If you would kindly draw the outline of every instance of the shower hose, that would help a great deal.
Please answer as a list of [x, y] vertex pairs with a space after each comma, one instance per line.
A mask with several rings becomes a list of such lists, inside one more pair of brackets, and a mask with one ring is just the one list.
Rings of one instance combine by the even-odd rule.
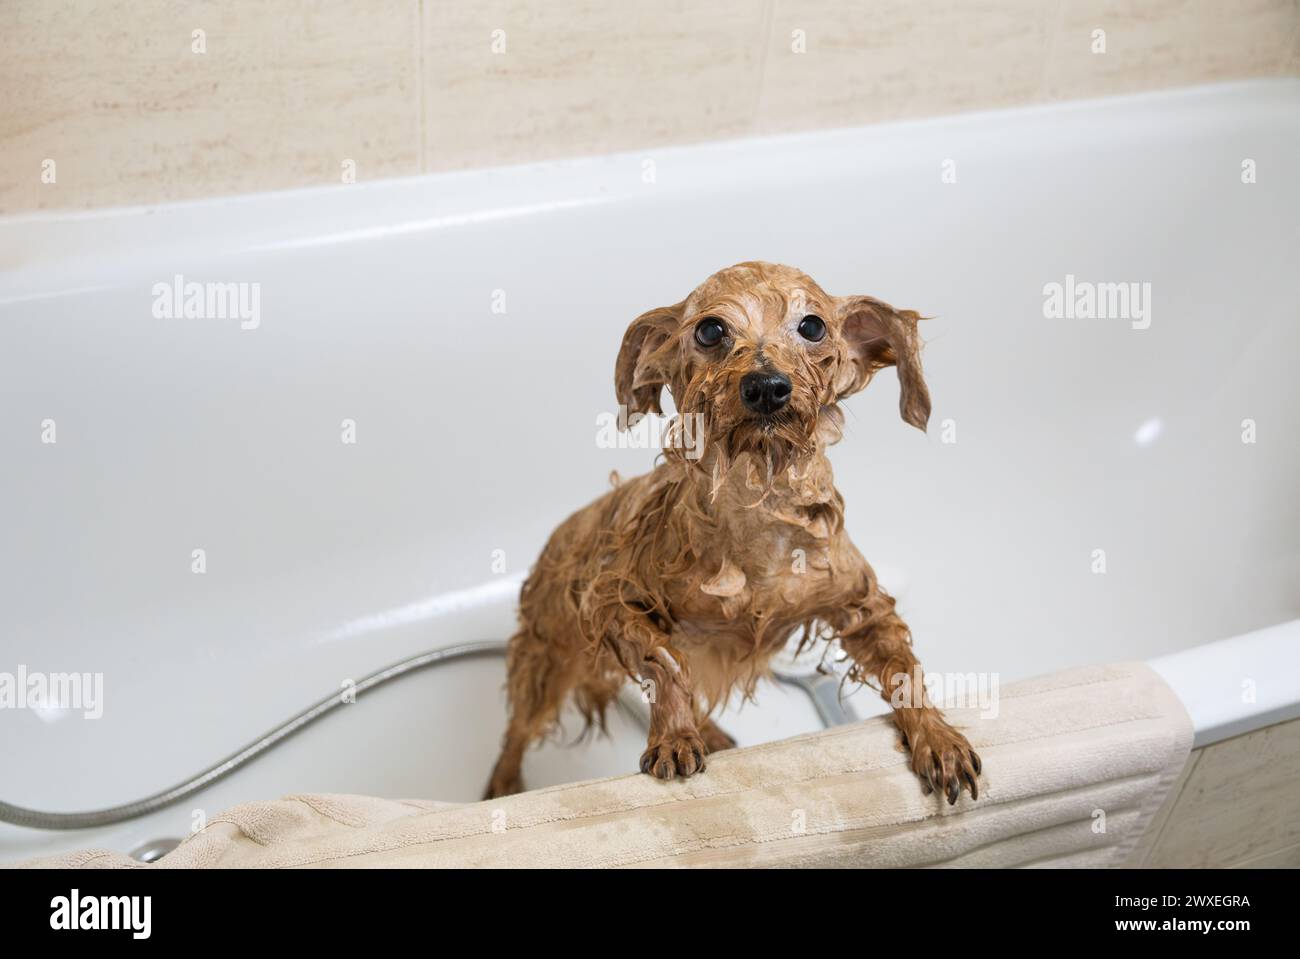
[[[472, 642], [426, 651], [369, 674], [350, 688], [323, 698], [235, 752], [182, 782], [145, 798], [105, 808], [81, 812], [49, 812], [31, 809], [0, 801], [0, 821], [34, 829], [69, 830], [103, 827], [147, 815], [178, 802], [219, 781], [360, 694], [415, 671], [457, 660], [505, 655], [506, 643], [498, 640]], [[837, 682], [828, 676], [810, 676], [779, 671], [774, 675], [778, 681], [801, 689], [811, 698], [824, 726], [839, 725], [856, 719], [848, 707], [838, 702]], [[619, 698], [615, 703], [635, 721], [644, 726], [645, 718]]]

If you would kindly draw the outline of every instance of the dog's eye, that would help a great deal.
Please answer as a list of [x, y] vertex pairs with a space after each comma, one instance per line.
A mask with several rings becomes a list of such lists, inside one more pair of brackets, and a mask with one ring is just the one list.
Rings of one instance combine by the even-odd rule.
[[809, 315], [803, 318], [798, 327], [799, 335], [812, 342], [819, 342], [826, 336], [826, 327], [824, 322], [819, 316]]
[[697, 324], [695, 331], [695, 339], [698, 345], [704, 348], [710, 348], [716, 346], [724, 338], [726, 331], [724, 324], [716, 317], [706, 317]]

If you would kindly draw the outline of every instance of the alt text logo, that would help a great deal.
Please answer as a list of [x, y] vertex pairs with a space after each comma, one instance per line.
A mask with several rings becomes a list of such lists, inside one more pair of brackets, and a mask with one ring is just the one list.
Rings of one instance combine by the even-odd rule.
[[151, 896], [81, 896], [78, 889], [74, 888], [69, 896], [58, 896], [51, 900], [50, 928], [56, 930], [130, 930], [134, 939], [149, 939], [151, 932]]

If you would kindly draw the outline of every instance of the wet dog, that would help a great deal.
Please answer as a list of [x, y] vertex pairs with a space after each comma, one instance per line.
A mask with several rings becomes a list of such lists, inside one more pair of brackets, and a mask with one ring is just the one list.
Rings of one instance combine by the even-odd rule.
[[848, 678], [882, 690], [926, 792], [938, 791], [954, 804], [963, 787], [977, 798], [981, 759], [924, 695], [923, 679], [907, 627], [843, 528], [844, 500], [834, 487], [825, 449], [841, 437], [840, 401], [864, 387], [884, 366], [897, 368], [902, 419], [924, 430], [931, 405], [920, 362], [919, 315], [867, 296], [829, 296], [807, 275], [790, 267], [752, 261], [721, 270], [676, 305], [651, 310], [631, 322], [614, 368], [617, 398], [629, 416], [660, 412], [662, 390], [670, 390], [679, 415], [697, 418], [704, 448], [684, 456], [682, 444], [666, 443], [663, 460], [652, 472], [621, 484], [564, 522], [553, 534], [522, 590], [519, 629], [509, 643], [508, 661], [509, 726], [486, 795], [494, 797], [522, 791], [521, 764], [525, 749], [552, 729], [570, 697], [589, 723], [603, 725], [605, 709], [629, 678], [647, 691], [652, 719], [641, 771], [666, 780], [704, 771], [707, 754], [735, 744], [710, 718], [734, 692], [750, 697], [773, 656], [801, 629], [804, 643], [835, 638], [852, 662]]

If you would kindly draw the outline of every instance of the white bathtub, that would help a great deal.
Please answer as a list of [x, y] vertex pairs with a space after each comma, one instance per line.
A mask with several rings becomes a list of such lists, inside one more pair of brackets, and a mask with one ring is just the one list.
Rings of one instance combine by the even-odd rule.
[[[509, 635], [518, 582], [554, 524], [605, 489], [609, 471], [642, 472], [654, 454], [598, 447], [596, 417], [613, 408], [612, 362], [626, 323], [643, 309], [675, 301], [715, 268], [752, 257], [800, 265], [834, 293], [870, 293], [928, 314], [926, 367], [935, 407], [928, 436], [901, 423], [892, 373], [849, 403], [847, 439], [831, 453], [852, 534], [913, 627], [922, 662], [933, 671], [998, 673], [1002, 682], [1083, 663], [1150, 658], [1186, 699], [1202, 743], [1300, 715], [1300, 631], [1293, 623], [1229, 645], [1204, 645], [1300, 618], [1300, 413], [1294, 367], [1300, 352], [1300, 80], [1281, 80], [844, 131], [145, 209], [0, 219], [0, 518], [0, 670], [102, 673], [103, 717], [92, 720], [71, 709], [0, 709], [0, 801], [66, 812], [121, 803], [178, 782], [344, 682], [427, 647]], [[0, 825], [0, 862], [84, 845], [130, 850], [240, 801], [316, 790], [471, 801], [481, 793], [504, 723], [500, 662], [488, 659], [421, 673], [374, 692], [195, 798], [148, 817], [101, 830], [51, 834]], [[188, 280], [260, 284], [260, 321], [156, 318], [154, 284]], [[1044, 285], [1075, 281], [1150, 283], [1150, 320], [1046, 318]], [[634, 728], [619, 722], [613, 741], [534, 754], [525, 770], [531, 786], [634, 770], [641, 746]], [[814, 729], [818, 719], [799, 693], [775, 686], [727, 724], [744, 744]], [[1244, 160], [1255, 160], [1257, 183], [1242, 183]], [[355, 421], [356, 443], [342, 443], [343, 420]]]

